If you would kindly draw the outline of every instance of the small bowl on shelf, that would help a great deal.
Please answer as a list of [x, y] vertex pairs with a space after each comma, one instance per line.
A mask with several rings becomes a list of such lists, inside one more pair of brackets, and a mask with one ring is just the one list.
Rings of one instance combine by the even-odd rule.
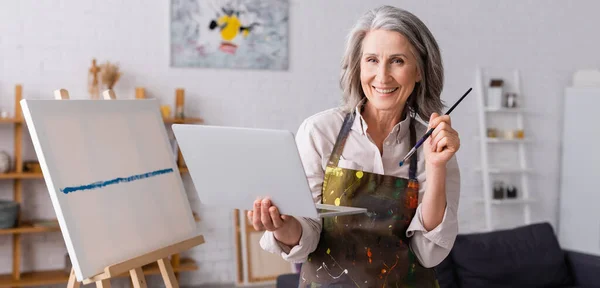
[[0, 229], [5, 229], [14, 228], [16, 225], [19, 212], [19, 203], [14, 201], [0, 200]]

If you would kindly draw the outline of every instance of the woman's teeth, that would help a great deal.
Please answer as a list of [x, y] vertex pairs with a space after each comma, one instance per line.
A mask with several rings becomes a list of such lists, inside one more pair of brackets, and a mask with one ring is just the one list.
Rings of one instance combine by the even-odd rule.
[[378, 93], [387, 94], [395, 91], [399, 88], [397, 86], [396, 88], [388, 89], [383, 89], [375, 88], [375, 89]]

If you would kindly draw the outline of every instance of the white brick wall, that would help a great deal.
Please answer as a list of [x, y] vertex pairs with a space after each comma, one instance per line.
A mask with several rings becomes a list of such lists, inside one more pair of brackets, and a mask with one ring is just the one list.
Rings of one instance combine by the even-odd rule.
[[[413, 12], [424, 20], [441, 44], [447, 78], [442, 98], [451, 103], [474, 83], [474, 69], [477, 65], [507, 69], [522, 68], [525, 106], [536, 111], [527, 124], [529, 136], [536, 140], [531, 149], [530, 162], [536, 174], [531, 183], [532, 194], [542, 200], [533, 210], [534, 220], [556, 222], [558, 179], [559, 136], [556, 132], [560, 124], [562, 90], [570, 81], [571, 74], [577, 67], [596, 67], [600, 65], [600, 39], [588, 36], [585, 31], [597, 26], [600, 3], [592, 0], [575, 2], [522, 0], [498, 1], [465, 0], [458, 2], [389, 1], [335, 0], [290, 0], [290, 70], [281, 72], [217, 69], [177, 69], [169, 67], [169, 1], [116, 0], [110, 1], [50, 0], [46, 1], [21, 0], [17, 1], [0, 1], [0, 107], [13, 110], [14, 84], [23, 83], [26, 98], [50, 98], [53, 90], [60, 87], [67, 88], [75, 99], [86, 97], [86, 77], [91, 58], [120, 63], [125, 74], [114, 90], [120, 98], [132, 98], [135, 86], [144, 86], [150, 96], [172, 104], [175, 88], [186, 88], [186, 114], [203, 116], [209, 124], [288, 129], [294, 131], [305, 117], [338, 104], [338, 68], [346, 34], [357, 17], [368, 8], [385, 3], [401, 6]], [[198, 261], [200, 270], [182, 274], [183, 284], [233, 282], [234, 274], [231, 212], [201, 206], [189, 188], [192, 208], [203, 218], [200, 226], [208, 242], [186, 253]], [[474, 94], [453, 113], [453, 125], [461, 132], [462, 146], [458, 156], [463, 177], [459, 217], [461, 233], [483, 229], [483, 208], [474, 201], [482, 196], [479, 176], [471, 170], [479, 164], [478, 145], [472, 139], [477, 133]], [[58, 233], [43, 235], [26, 235], [23, 243], [28, 250], [23, 257], [23, 269], [50, 269], [62, 266], [65, 251]], [[53, 213], [41, 180], [28, 180], [24, 194], [26, 216], [31, 217], [51, 217]], [[0, 236], [0, 274], [11, 270], [10, 237]], [[13, 151], [12, 127], [0, 125], [0, 150]], [[9, 181], [0, 181], [0, 198], [12, 198], [12, 188]], [[515, 212], [507, 209], [496, 214], [506, 223]], [[25, 143], [27, 157], [35, 157], [28, 138]], [[343, 5], [350, 12], [340, 12]]]

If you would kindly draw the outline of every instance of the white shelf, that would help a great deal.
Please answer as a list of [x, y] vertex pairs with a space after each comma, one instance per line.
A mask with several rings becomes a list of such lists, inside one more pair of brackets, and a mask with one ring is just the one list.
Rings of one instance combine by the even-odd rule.
[[484, 111], [486, 112], [493, 113], [525, 113], [526, 111], [520, 108], [501, 108], [485, 107]]
[[[532, 199], [510, 198], [507, 198], [503, 199], [491, 199], [490, 202], [493, 205], [506, 205], [525, 204], [530, 204], [538, 201], [534, 200], [536, 199]], [[483, 199], [479, 199], [478, 202], [483, 203], [484, 201]]]
[[[488, 170], [490, 174], [514, 174], [531, 173], [532, 169], [511, 168], [510, 168], [489, 168]], [[480, 168], [475, 168], [476, 173], [477, 172], [481, 172], [483, 170]]]
[[[513, 139], [495, 138], [487, 138], [484, 140], [488, 143], [493, 144], [501, 144], [520, 143], [529, 143], [533, 142], [529, 139]], [[476, 137], [476, 140], [478, 141], [481, 139], [478, 137]]]
[[[476, 75], [476, 85], [478, 98], [479, 142], [481, 161], [480, 167], [473, 170], [480, 173], [483, 184], [482, 197], [480, 198], [485, 210], [485, 221], [486, 229], [494, 230], [497, 226], [494, 220], [497, 216], [491, 207], [508, 207], [505, 205], [517, 205], [523, 211], [523, 222], [516, 225], [531, 224], [531, 208], [529, 204], [534, 202], [529, 195], [529, 177], [534, 171], [528, 167], [526, 154], [529, 147], [524, 144], [533, 142], [529, 139], [517, 138], [512, 139], [504, 138], [504, 133], [499, 133], [497, 138], [488, 138], [488, 118], [497, 116], [502, 118], [507, 117], [514, 123], [514, 129], [523, 130], [525, 125], [525, 115], [533, 112], [519, 107], [511, 108], [486, 106], [488, 88], [491, 79], [503, 79], [519, 97], [522, 97], [520, 73], [518, 69], [513, 70], [513, 77], [512, 82], [505, 72], [501, 75], [490, 73], [485, 73], [482, 68], [478, 67]], [[493, 189], [492, 181], [500, 175], [517, 175], [520, 180], [518, 184], [520, 188], [519, 198], [493, 199], [490, 194]], [[505, 155], [496, 155], [497, 151], [491, 151], [493, 145], [515, 145], [518, 151], [516, 155], [512, 153]], [[503, 163], [491, 163], [499, 158], [506, 158], [510, 156], [516, 158], [515, 165], [508, 166]], [[493, 152], [495, 157], [489, 157]]]

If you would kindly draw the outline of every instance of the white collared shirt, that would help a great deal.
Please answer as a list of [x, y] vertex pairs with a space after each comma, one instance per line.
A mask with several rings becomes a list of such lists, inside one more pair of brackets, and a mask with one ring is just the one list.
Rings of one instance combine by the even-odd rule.
[[[457, 214], [460, 189], [460, 174], [457, 161], [454, 156], [447, 164], [446, 183], [446, 209], [441, 223], [429, 232], [422, 226], [421, 201], [426, 188], [425, 158], [422, 147], [417, 152], [418, 161], [417, 178], [420, 184], [419, 195], [419, 203], [415, 215], [406, 232], [407, 236], [411, 237], [410, 246], [424, 267], [433, 267], [439, 264], [449, 253], [454, 243], [458, 230]], [[360, 109], [356, 107], [356, 116], [338, 164], [339, 167], [404, 178], [408, 178], [409, 165], [399, 166], [399, 161], [411, 150], [409, 127], [411, 118], [407, 117], [395, 126], [385, 140], [382, 154], [367, 133], [367, 125], [360, 113]], [[321, 193], [325, 170], [346, 114], [340, 108], [333, 108], [316, 114], [306, 119], [300, 126], [296, 135], [296, 141], [315, 203], [321, 203]], [[302, 235], [298, 245], [289, 248], [275, 239], [272, 232], [266, 231], [260, 241], [261, 247], [268, 252], [280, 254], [285, 260], [295, 263], [305, 262], [309, 254], [317, 248], [323, 223], [319, 219], [297, 218], [302, 227]], [[417, 121], [415, 127], [417, 140], [426, 133], [426, 126]]]

